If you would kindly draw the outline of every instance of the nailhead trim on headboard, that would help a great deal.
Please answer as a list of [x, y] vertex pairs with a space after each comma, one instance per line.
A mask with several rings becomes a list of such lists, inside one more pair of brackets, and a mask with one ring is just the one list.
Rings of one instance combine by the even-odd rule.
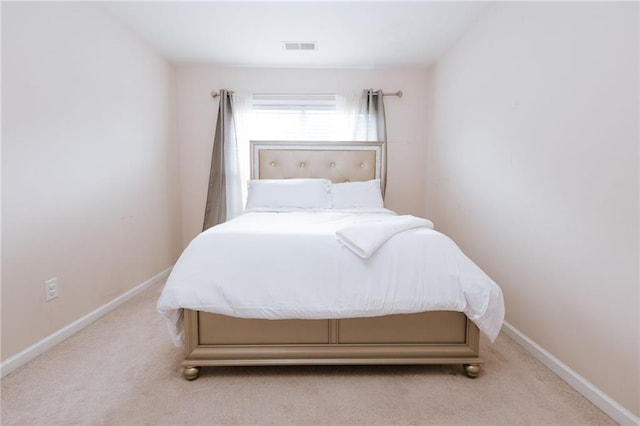
[[252, 165], [252, 179], [307, 178], [325, 178], [335, 182], [362, 181], [374, 179], [384, 179], [383, 173], [382, 142], [304, 142], [282, 141], [251, 141]]

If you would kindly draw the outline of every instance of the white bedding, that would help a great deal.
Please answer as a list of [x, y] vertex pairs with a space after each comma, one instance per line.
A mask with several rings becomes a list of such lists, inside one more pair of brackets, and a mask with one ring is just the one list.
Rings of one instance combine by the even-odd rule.
[[493, 341], [499, 332], [504, 318], [503, 296], [500, 288], [461, 251], [450, 238], [428, 227], [411, 228], [385, 238], [385, 242], [367, 258], [361, 258], [338, 240], [336, 233], [362, 221], [379, 221], [398, 217], [387, 209], [371, 209], [352, 212], [338, 210], [275, 212], [249, 212], [201, 233], [187, 247], [172, 270], [158, 302], [158, 310], [167, 320], [175, 345], [183, 344], [182, 308], [186, 308], [244, 318], [279, 319], [327, 319], [376, 316], [437, 310], [463, 311]]

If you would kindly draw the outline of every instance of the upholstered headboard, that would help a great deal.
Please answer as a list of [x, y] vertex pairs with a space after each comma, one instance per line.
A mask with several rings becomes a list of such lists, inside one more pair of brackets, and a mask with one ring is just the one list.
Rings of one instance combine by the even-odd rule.
[[251, 179], [311, 178], [323, 178], [328, 179], [335, 183], [351, 181], [364, 181], [374, 179], [380, 179], [384, 188], [385, 178], [385, 161], [383, 147], [383, 142], [349, 142], [283, 141], [251, 141]]

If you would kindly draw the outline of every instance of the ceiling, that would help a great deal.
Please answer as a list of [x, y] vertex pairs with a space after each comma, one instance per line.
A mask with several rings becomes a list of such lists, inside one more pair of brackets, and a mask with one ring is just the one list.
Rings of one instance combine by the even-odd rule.
[[[368, 68], [393, 65], [428, 66], [447, 50], [488, 7], [486, 2], [422, 1], [401, 2], [397, 1], [287, 1], [283, 2], [265, 1], [252, 2], [244, 1], [121, 1], [101, 3], [109, 13], [147, 41], [154, 49], [174, 63], [203, 63], [231, 66], [290, 67], [339, 67]], [[318, 43], [315, 51], [286, 51], [283, 45], [285, 41]]]

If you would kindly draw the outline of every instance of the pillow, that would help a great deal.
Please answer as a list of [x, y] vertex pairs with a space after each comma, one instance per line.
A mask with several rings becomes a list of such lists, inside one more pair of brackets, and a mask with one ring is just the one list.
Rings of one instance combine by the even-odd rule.
[[312, 209], [320, 209], [331, 208], [331, 181], [324, 179], [262, 179], [248, 181], [248, 194], [247, 198], [246, 209], [274, 209], [289, 208]]
[[380, 179], [360, 182], [349, 182], [332, 184], [331, 191], [331, 198], [333, 209], [366, 208], [383, 208], [384, 206], [381, 192]]

